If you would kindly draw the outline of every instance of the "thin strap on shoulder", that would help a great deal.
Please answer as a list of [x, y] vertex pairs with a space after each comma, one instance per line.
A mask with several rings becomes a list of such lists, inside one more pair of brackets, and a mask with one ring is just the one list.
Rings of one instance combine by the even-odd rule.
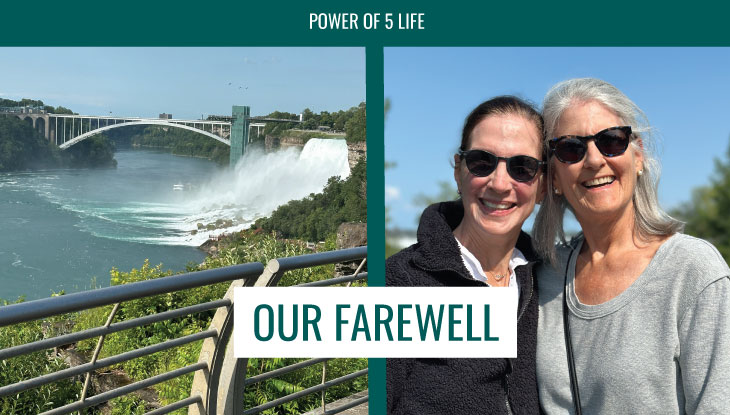
[[566, 350], [570, 379], [572, 396], [576, 415], [581, 415], [582, 413], [574, 359], [571, 338], [569, 318], [569, 311], [567, 302], [568, 292], [568, 273], [573, 254], [575, 253], [575, 237], [571, 242], [571, 250], [566, 264], [564, 284], [563, 307], [563, 318]]

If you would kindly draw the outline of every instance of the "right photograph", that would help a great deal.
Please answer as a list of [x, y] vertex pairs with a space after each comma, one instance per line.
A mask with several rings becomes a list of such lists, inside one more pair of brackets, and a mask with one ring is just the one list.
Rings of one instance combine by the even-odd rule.
[[730, 204], [730, 48], [384, 48], [386, 256], [386, 286], [495, 288], [517, 299], [517, 357], [500, 359], [386, 359], [387, 410], [389, 414], [542, 413], [552, 414], [653, 413], [729, 413], [730, 407]]

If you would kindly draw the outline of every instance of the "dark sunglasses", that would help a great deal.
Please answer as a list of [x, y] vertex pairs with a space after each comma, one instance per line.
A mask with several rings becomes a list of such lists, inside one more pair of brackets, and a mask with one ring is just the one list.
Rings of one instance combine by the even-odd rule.
[[624, 153], [633, 137], [631, 126], [618, 126], [605, 129], [591, 136], [586, 136], [566, 135], [549, 140], [549, 147], [551, 151], [561, 162], [571, 164], [581, 161], [584, 157], [587, 151], [587, 145], [589, 140], [594, 140], [596, 146], [600, 153], [607, 157], [613, 157], [618, 156]]
[[519, 182], [528, 182], [532, 180], [540, 170], [540, 166], [546, 163], [529, 156], [520, 155], [509, 157], [500, 157], [483, 150], [472, 149], [467, 151], [460, 150], [458, 154], [461, 160], [465, 160], [469, 172], [475, 176], [482, 177], [489, 176], [497, 167], [500, 160], [505, 160], [508, 174], [515, 180]]

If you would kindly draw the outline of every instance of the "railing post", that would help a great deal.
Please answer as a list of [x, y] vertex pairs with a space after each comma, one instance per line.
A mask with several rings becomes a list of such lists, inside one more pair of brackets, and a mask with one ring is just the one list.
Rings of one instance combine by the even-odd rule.
[[[202, 402], [190, 408], [188, 413], [192, 415], [227, 415], [232, 414], [239, 415], [245, 411], [244, 402], [245, 386], [248, 358], [235, 359], [233, 344], [230, 340], [233, 330], [233, 306], [233, 292], [235, 288], [244, 286], [269, 287], [278, 285], [285, 270], [292, 268], [292, 263], [283, 265], [278, 259], [272, 259], [267, 264], [263, 271], [256, 279], [238, 280], [233, 282], [226, 293], [224, 299], [230, 299], [232, 306], [218, 309], [209, 327], [218, 331], [218, 336], [204, 340], [199, 360], [207, 365], [208, 370], [200, 371], [195, 374], [190, 397], [198, 396], [202, 397]], [[357, 267], [357, 275], [365, 264], [365, 258]], [[326, 378], [326, 364], [323, 368], [323, 383]], [[304, 267], [319, 265], [323, 263], [306, 265]], [[295, 268], [303, 267], [299, 264]]]
[[281, 269], [279, 261], [276, 259], [271, 259], [267, 264], [263, 273], [259, 277], [256, 282], [254, 286], [259, 287], [263, 287], [276, 286], [280, 280], [284, 272]]
[[[233, 330], [233, 310], [233, 306], [218, 309], [211, 322], [209, 329], [214, 329], [218, 331], [218, 336], [204, 340], [200, 354], [199, 361], [208, 364], [208, 369], [195, 373], [191, 392], [191, 396], [199, 395], [203, 402], [189, 408], [189, 415], [197, 415], [230, 414], [233, 403], [233, 391], [232, 382], [235, 376], [236, 364], [233, 354], [233, 345], [229, 340]], [[243, 279], [232, 282], [224, 297], [233, 303], [233, 288], [252, 285], [254, 279]]]
[[[97, 345], [94, 352], [90, 363], [92, 364], [96, 363], [97, 360], [103, 346], [106, 335], [101, 335], [98, 340]], [[85, 401], [87, 395], [91, 377], [92, 371], [86, 373], [85, 380], [81, 396], [79, 400], [81, 402]], [[108, 328], [111, 324], [115, 316], [119, 309], [121, 303], [115, 303], [109, 315], [104, 327]]]

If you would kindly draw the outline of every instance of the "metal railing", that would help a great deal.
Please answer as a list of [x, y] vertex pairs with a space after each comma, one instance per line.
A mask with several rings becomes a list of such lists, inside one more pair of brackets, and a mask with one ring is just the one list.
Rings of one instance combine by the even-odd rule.
[[[265, 268], [262, 263], [250, 263], [154, 279], [21, 303], [0, 307], [0, 327], [7, 326], [113, 304], [113, 308], [103, 326], [57, 336], [0, 350], [0, 361], [38, 351], [62, 346], [98, 337], [96, 348], [89, 362], [11, 384], [0, 386], [0, 397], [12, 395], [69, 377], [85, 375], [84, 389], [78, 401], [48, 411], [43, 414], [67, 414], [102, 404], [110, 400], [194, 372], [193, 388], [189, 397], [152, 411], [147, 414], [165, 414], [188, 406], [190, 414], [255, 414], [313, 393], [321, 392], [323, 413], [333, 414], [367, 401], [367, 396], [339, 408], [325, 409], [324, 391], [328, 388], [367, 374], [367, 368], [329, 381], [325, 381], [327, 359], [311, 359], [246, 379], [247, 359], [236, 359], [228, 345], [233, 328], [233, 289], [238, 286], [276, 286], [284, 273], [291, 270], [336, 263], [362, 260], [354, 274], [300, 285], [307, 286], [332, 285], [367, 279], [367, 272], [361, 272], [368, 251], [365, 245], [361, 247], [270, 260]], [[203, 344], [198, 362], [92, 396], [87, 396], [90, 376], [96, 370], [202, 340]], [[217, 310], [208, 329], [104, 358], [98, 359], [106, 335], [209, 310]], [[141, 298], [229, 281], [233, 281], [224, 298], [113, 323], [113, 319], [121, 303]], [[251, 408], [244, 408], [244, 391], [247, 386], [320, 363], [323, 367], [322, 383], [317, 385]]]

